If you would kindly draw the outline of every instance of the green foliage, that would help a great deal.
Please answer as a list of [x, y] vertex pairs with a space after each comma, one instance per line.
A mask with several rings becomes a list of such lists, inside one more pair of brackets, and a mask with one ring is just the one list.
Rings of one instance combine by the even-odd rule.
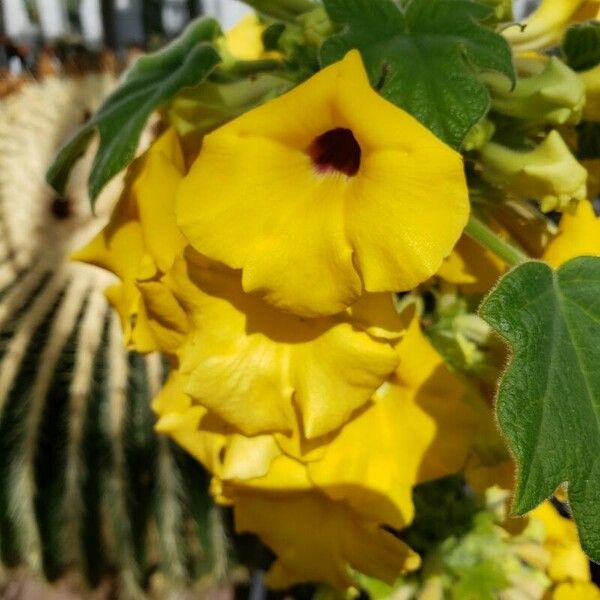
[[561, 483], [568, 482], [571, 507], [579, 529], [582, 546], [592, 559], [600, 561], [600, 524], [597, 514], [600, 498], [600, 376], [600, 258], [581, 257], [570, 261], [554, 272], [547, 264], [536, 262], [525, 263], [506, 275], [482, 305], [481, 314], [512, 347], [513, 357], [499, 387], [497, 409], [499, 423], [518, 462], [517, 490], [514, 509], [522, 515], [550, 496]]
[[414, 521], [406, 531], [402, 532], [402, 536], [410, 546], [421, 554], [425, 555], [437, 547], [441, 542], [449, 537], [459, 537], [467, 532], [472, 528], [474, 515], [482, 508], [482, 502], [467, 489], [461, 476], [451, 476], [418, 486], [413, 493], [416, 516]]
[[140, 58], [129, 71], [124, 82], [105, 102], [95, 114], [63, 147], [47, 174], [48, 182], [60, 193], [64, 192], [70, 170], [92, 140], [95, 128], [99, 131], [100, 141], [89, 181], [89, 192], [93, 203], [105, 184], [133, 159], [143, 129], [151, 113], [163, 105], [181, 89], [198, 84], [205, 79], [221, 60], [212, 43], [220, 31], [218, 23], [211, 19], [201, 19], [192, 23], [178, 39], [160, 51]]
[[600, 63], [600, 21], [588, 21], [571, 26], [567, 31], [563, 41], [562, 50], [567, 64], [576, 71], [583, 71], [591, 68]]
[[288, 80], [269, 73], [260, 73], [251, 79], [227, 83], [218, 83], [210, 81], [205, 81], [199, 85], [185, 90], [175, 96], [167, 107], [167, 115], [170, 122], [182, 136], [192, 133], [204, 134], [247, 111], [267, 101], [288, 90], [292, 86]]
[[341, 27], [342, 31], [327, 40], [321, 48], [321, 63], [329, 64], [340, 59], [352, 48], [359, 48], [372, 84], [389, 100], [409, 112], [450, 145], [459, 148], [470, 129], [485, 116], [490, 106], [489, 92], [477, 76], [477, 71], [493, 71], [503, 74], [514, 83], [515, 77], [509, 45], [501, 36], [481, 25], [481, 21], [491, 16], [492, 8], [469, 0], [411, 0], [402, 12], [392, 0], [323, 0], [332, 21]]

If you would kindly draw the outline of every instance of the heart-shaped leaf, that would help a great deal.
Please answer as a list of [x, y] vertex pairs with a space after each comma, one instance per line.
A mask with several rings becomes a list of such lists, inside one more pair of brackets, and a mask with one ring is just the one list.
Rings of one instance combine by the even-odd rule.
[[482, 316], [512, 346], [513, 356], [499, 387], [497, 403], [498, 420], [518, 463], [518, 471], [515, 510], [520, 514], [527, 512], [552, 494], [561, 483], [568, 482], [569, 499], [578, 527], [583, 548], [593, 560], [600, 561], [600, 258], [580, 257], [568, 262], [555, 271], [541, 261], [524, 263], [505, 276], [479, 309]]
[[104, 185], [133, 159], [143, 129], [151, 113], [169, 100], [181, 89], [198, 84], [205, 79], [221, 60], [212, 42], [220, 33], [219, 24], [212, 19], [201, 19], [190, 24], [182, 36], [160, 51], [140, 58], [128, 72], [123, 83], [105, 102], [98, 111], [62, 148], [47, 173], [47, 180], [59, 193], [63, 193], [70, 172], [74, 164], [83, 153], [93, 137], [94, 131], [98, 130], [100, 138], [89, 181], [89, 194], [93, 203]]

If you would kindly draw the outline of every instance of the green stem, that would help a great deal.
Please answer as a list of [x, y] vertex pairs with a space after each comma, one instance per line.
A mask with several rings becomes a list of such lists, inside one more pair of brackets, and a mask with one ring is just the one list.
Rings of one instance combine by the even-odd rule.
[[477, 217], [472, 214], [465, 229], [465, 233], [472, 239], [481, 245], [494, 253], [512, 267], [528, 260], [528, 256], [519, 249], [506, 241], [499, 236]]
[[227, 74], [242, 77], [253, 75], [265, 72], [280, 70], [282, 66], [281, 61], [272, 59], [258, 59], [260, 60], [244, 61], [238, 61], [234, 63], [226, 69]]
[[242, 0], [247, 4], [252, 7], [258, 12], [274, 18], [291, 21], [301, 14], [309, 11], [315, 8], [315, 4], [310, 0]]

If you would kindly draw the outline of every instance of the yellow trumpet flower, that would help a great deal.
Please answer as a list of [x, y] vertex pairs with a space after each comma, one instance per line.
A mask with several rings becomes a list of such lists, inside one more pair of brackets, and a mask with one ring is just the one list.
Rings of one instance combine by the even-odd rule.
[[259, 294], [276, 307], [305, 317], [336, 314], [355, 302], [365, 290], [371, 292], [409, 290], [435, 273], [462, 233], [470, 210], [461, 156], [405, 112], [383, 99], [371, 88], [358, 51], [351, 51], [345, 59], [323, 70], [293, 90], [245, 114], [205, 137], [202, 151], [179, 189], [176, 210], [179, 225], [195, 250], [242, 272], [243, 291]]

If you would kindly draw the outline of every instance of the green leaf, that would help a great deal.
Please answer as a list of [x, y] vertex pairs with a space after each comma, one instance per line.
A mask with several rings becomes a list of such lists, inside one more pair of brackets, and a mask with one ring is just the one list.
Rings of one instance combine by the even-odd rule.
[[600, 63], [600, 21], [588, 21], [571, 26], [567, 31], [563, 41], [562, 50], [568, 65], [576, 71], [582, 71], [590, 69]]
[[391, 0], [323, 0], [331, 20], [343, 28], [341, 32], [326, 40], [321, 49], [321, 62], [326, 65], [339, 60], [352, 48], [360, 49], [371, 82], [384, 97], [413, 115], [443, 140], [458, 149], [469, 130], [485, 116], [490, 106], [489, 92], [477, 77], [477, 71], [495, 71], [505, 75], [514, 83], [515, 78], [510, 49], [503, 37], [481, 25], [481, 21], [491, 16], [492, 9], [470, 0], [411, 0], [403, 11]]
[[582, 547], [593, 560], [600, 561], [600, 258], [578, 257], [554, 271], [546, 264], [538, 262], [524, 263], [505, 276], [481, 306], [481, 314], [512, 347], [513, 356], [499, 387], [497, 403], [498, 420], [518, 463], [517, 488], [514, 509], [519, 514], [524, 514], [551, 495], [561, 483], [568, 482], [570, 503], [579, 531]]
[[99, 132], [100, 140], [89, 181], [90, 198], [94, 201], [106, 183], [133, 159], [142, 131], [151, 113], [163, 105], [181, 89], [196, 85], [205, 79], [220, 61], [219, 55], [211, 43], [220, 32], [218, 23], [211, 19], [201, 19], [191, 23], [181, 37], [160, 51], [138, 59], [128, 73], [123, 83], [105, 102], [98, 111], [62, 148], [47, 173], [47, 180], [59, 193], [63, 193], [71, 169], [91, 141], [95, 128]]

